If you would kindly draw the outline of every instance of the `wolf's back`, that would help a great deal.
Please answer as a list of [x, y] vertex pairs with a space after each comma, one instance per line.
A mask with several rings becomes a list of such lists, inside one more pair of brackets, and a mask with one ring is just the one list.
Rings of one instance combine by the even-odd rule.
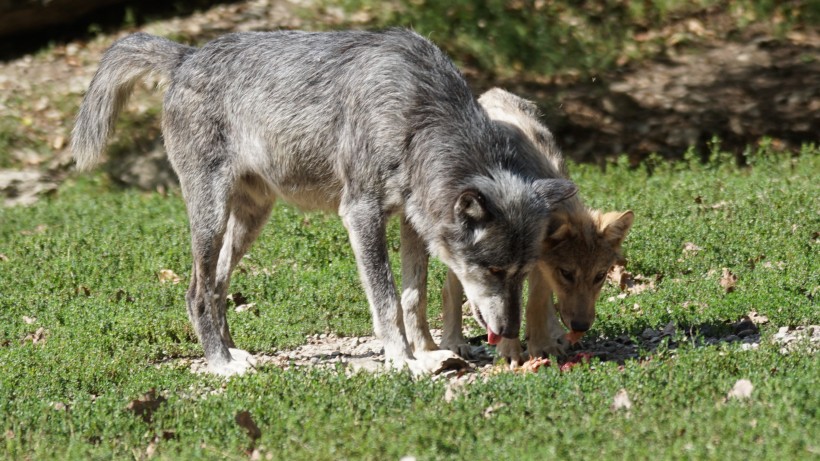
[[155, 74], [164, 79], [168, 78], [173, 72], [196, 49], [162, 38], [143, 33], [136, 33], [118, 40], [104, 53], [98, 70], [93, 78], [79, 110], [72, 133], [71, 147], [78, 169], [83, 170], [89, 169], [97, 163], [109, 137], [112, 132], [117, 118], [138, 79], [148, 74]]

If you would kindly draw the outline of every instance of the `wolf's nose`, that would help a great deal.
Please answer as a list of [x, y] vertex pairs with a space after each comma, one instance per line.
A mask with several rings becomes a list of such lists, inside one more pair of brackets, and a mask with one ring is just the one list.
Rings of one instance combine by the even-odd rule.
[[573, 320], [570, 325], [571, 329], [576, 332], [585, 332], [590, 328], [590, 324], [586, 322]]

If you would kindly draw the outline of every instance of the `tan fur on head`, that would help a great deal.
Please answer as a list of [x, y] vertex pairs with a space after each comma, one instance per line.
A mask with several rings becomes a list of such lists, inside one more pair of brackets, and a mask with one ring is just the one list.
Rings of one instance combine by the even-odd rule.
[[608, 212], [598, 216], [598, 228], [603, 238], [610, 242], [613, 247], [619, 247], [625, 239], [634, 219], [634, 213], [630, 210], [623, 212]]
[[542, 256], [549, 285], [558, 297], [558, 311], [566, 326], [575, 329], [572, 325], [587, 326], [591, 325], [595, 317], [595, 303], [598, 297], [606, 275], [612, 265], [623, 260], [621, 246], [634, 220], [633, 211], [617, 212], [603, 212], [582, 207], [571, 207], [554, 212], [551, 218]]

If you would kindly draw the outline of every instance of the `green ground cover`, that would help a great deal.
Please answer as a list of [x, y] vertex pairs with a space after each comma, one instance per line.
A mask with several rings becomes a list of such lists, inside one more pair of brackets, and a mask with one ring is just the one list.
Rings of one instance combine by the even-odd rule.
[[[690, 160], [673, 163], [652, 162], [633, 170], [625, 162], [609, 164], [605, 172], [588, 165], [573, 165], [572, 172], [589, 206], [607, 209], [634, 209], [637, 220], [625, 244], [631, 272], [656, 279], [655, 289], [618, 299], [618, 287], [605, 286], [596, 323], [588, 336], [640, 335], [645, 327], [659, 328], [671, 321], [690, 326], [735, 321], [752, 310], [768, 317], [758, 350], [742, 350], [738, 342], [706, 346], [684, 342], [676, 349], [662, 347], [624, 365], [598, 361], [561, 373], [554, 366], [532, 374], [502, 373], [468, 385], [458, 397], [447, 402], [445, 380], [414, 379], [403, 373], [346, 376], [343, 370], [283, 370], [270, 364], [247, 376], [227, 380], [190, 373], [186, 366], [156, 365], [165, 359], [202, 356], [185, 312], [184, 295], [191, 267], [185, 208], [177, 191], [164, 195], [117, 189], [98, 173], [67, 181], [55, 196], [27, 208], [0, 208], [0, 459], [188, 458], [244, 459], [253, 448], [264, 459], [397, 459], [408, 454], [421, 459], [717, 459], [818, 459], [820, 455], [820, 362], [806, 347], [785, 356], [770, 341], [779, 326], [820, 324], [820, 239], [820, 149], [808, 145], [799, 156], [775, 154], [765, 147], [749, 155], [750, 167], [740, 169], [718, 152], [708, 164]], [[228, 313], [237, 345], [254, 352], [270, 352], [304, 343], [306, 335], [331, 331], [347, 336], [370, 333], [370, 318], [344, 230], [336, 216], [300, 213], [280, 204], [263, 234], [235, 275], [232, 287], [258, 306], [259, 315]], [[438, 327], [443, 266], [431, 265], [431, 316]], [[127, 406], [153, 388], [162, 399], [149, 417], [138, 416]], [[749, 379], [755, 388], [747, 401], [725, 400], [737, 379]], [[249, 411], [262, 435], [254, 442], [233, 418], [241, 410]], [[739, 276], [735, 290], [729, 294], [719, 284], [722, 267]], [[631, 410], [612, 410], [613, 397], [623, 388], [630, 395]], [[158, 274], [165, 268], [179, 275], [181, 283], [160, 283]], [[390, 239], [396, 269], [398, 236], [393, 223]], [[689, 242], [701, 250], [684, 251]]]

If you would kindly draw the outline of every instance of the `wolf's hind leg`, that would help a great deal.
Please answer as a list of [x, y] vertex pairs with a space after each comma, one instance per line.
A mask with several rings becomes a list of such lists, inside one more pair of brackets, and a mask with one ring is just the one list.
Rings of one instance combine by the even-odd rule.
[[224, 343], [230, 348], [235, 347], [229, 328], [226, 315], [227, 303], [227, 296], [232, 272], [238, 263], [258, 236], [267, 221], [276, 198], [259, 177], [247, 175], [238, 180], [231, 195], [227, 227], [219, 257], [216, 273], [216, 293], [218, 293], [216, 322]]
[[220, 330], [220, 301], [216, 281], [218, 260], [227, 227], [228, 215], [228, 181], [217, 174], [208, 175], [201, 173], [192, 183], [188, 181], [189, 177], [181, 175], [180, 179], [188, 210], [191, 231], [193, 262], [191, 282], [186, 298], [188, 314], [202, 345], [210, 372], [222, 375], [243, 374], [251, 365], [247, 352], [230, 349], [230, 345], [226, 343]]

